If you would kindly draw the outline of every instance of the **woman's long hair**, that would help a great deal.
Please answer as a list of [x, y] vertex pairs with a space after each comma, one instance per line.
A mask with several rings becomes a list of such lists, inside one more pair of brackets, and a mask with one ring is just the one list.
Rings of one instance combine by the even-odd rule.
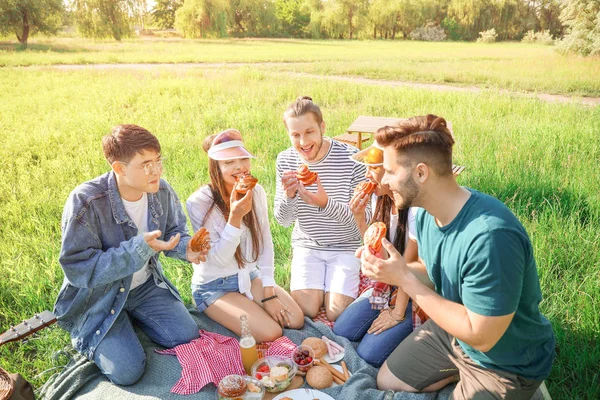
[[[227, 222], [230, 212], [229, 197], [222, 174], [217, 161], [209, 158], [209, 173], [211, 182], [208, 185], [211, 191], [213, 201], [206, 214], [201, 224], [204, 225], [208, 217], [215, 207], [221, 212]], [[251, 209], [243, 218], [242, 221], [250, 231], [253, 247], [252, 260], [246, 260], [243, 256], [239, 244], [236, 250], [234, 256], [240, 269], [243, 268], [244, 264], [250, 262], [256, 262], [263, 248], [261, 229], [256, 216], [254, 200]], [[211, 135], [204, 140], [203, 147], [207, 153], [210, 148], [215, 135]]]
[[[391, 234], [390, 230], [391, 212], [393, 206], [395, 207], [393, 199], [386, 195], [378, 196], [372, 222], [378, 221], [383, 222], [388, 229], [387, 234], [387, 239], [390, 240]], [[406, 236], [409, 208], [401, 210], [398, 210], [398, 223], [393, 244], [396, 249], [403, 255], [406, 249]]]

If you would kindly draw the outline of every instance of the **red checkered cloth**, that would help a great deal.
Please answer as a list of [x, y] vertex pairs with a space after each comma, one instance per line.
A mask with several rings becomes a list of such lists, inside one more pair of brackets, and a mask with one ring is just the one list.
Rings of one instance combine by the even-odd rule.
[[421, 309], [417, 303], [413, 301], [412, 319], [413, 323], [413, 330], [415, 330], [429, 319], [428, 315]]
[[[180, 379], [170, 391], [173, 393], [185, 395], [197, 393], [205, 386], [212, 382], [216, 385], [226, 376], [232, 374], [246, 375], [242, 362], [238, 339], [201, 330], [199, 339], [165, 350], [156, 350], [158, 354], [176, 355], [182, 367], [182, 374]], [[258, 350], [266, 347], [266, 352], [259, 357], [275, 355], [289, 357], [297, 346], [288, 337], [282, 337], [274, 341], [256, 345]]]
[[289, 338], [283, 336], [272, 342], [265, 342], [257, 345], [257, 347], [259, 358], [262, 358], [268, 356], [275, 356], [290, 357], [297, 346], [296, 344], [292, 342]]
[[171, 390], [172, 393], [185, 395], [197, 393], [205, 386], [211, 382], [217, 385], [226, 376], [232, 374], [246, 375], [242, 362], [238, 339], [200, 330], [200, 338], [173, 348], [156, 352], [160, 354], [176, 355], [182, 367], [182, 373], [180, 379]]

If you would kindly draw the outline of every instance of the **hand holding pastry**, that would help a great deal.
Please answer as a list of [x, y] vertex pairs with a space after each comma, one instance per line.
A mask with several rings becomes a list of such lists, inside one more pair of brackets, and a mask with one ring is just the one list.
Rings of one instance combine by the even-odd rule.
[[258, 179], [253, 176], [249, 173], [242, 175], [238, 175], [236, 178], [236, 184], [234, 190], [243, 195], [254, 188], [258, 181]]
[[188, 243], [188, 246], [186, 252], [186, 256], [189, 262], [198, 264], [198, 263], [206, 261], [206, 257], [211, 247], [210, 242], [210, 236], [208, 231], [203, 227], [196, 232]]
[[296, 171], [287, 171], [282, 175], [282, 179], [281, 181], [284, 192], [285, 190], [287, 198], [294, 198], [298, 190], [299, 182], [296, 176]]
[[299, 166], [296, 172], [296, 176], [299, 182], [303, 184], [305, 186], [309, 186], [315, 183], [317, 179], [318, 174], [309, 170], [309, 168], [307, 164], [303, 164]]

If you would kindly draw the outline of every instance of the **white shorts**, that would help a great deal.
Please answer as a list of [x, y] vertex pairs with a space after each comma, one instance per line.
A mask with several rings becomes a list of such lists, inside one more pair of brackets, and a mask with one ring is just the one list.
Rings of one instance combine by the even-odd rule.
[[342, 251], [325, 251], [302, 248], [294, 248], [291, 269], [291, 274], [290, 291], [309, 289], [321, 290], [325, 292], [339, 293], [353, 298], [357, 298], [359, 285], [360, 259], [355, 257], [354, 252]]

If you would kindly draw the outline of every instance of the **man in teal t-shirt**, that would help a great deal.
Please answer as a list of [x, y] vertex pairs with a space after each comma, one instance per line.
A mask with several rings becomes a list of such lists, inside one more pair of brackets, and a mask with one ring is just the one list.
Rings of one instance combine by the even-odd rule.
[[385, 238], [383, 245], [390, 255], [385, 261], [365, 251], [359, 251], [365, 276], [397, 286], [408, 294], [431, 318], [400, 344], [385, 362], [378, 375], [378, 388], [386, 390], [435, 391], [461, 378], [453, 393], [453, 399], [530, 399], [550, 372], [554, 356], [554, 335], [550, 323], [538, 310], [542, 297], [531, 243], [523, 226], [509, 209], [497, 199], [457, 184], [452, 173], [452, 148], [454, 140], [443, 118], [430, 115], [408, 119], [393, 127], [381, 128], [376, 135], [377, 142], [384, 147], [384, 183], [391, 187], [397, 207], [422, 206], [416, 218], [420, 263], [408, 264]]

